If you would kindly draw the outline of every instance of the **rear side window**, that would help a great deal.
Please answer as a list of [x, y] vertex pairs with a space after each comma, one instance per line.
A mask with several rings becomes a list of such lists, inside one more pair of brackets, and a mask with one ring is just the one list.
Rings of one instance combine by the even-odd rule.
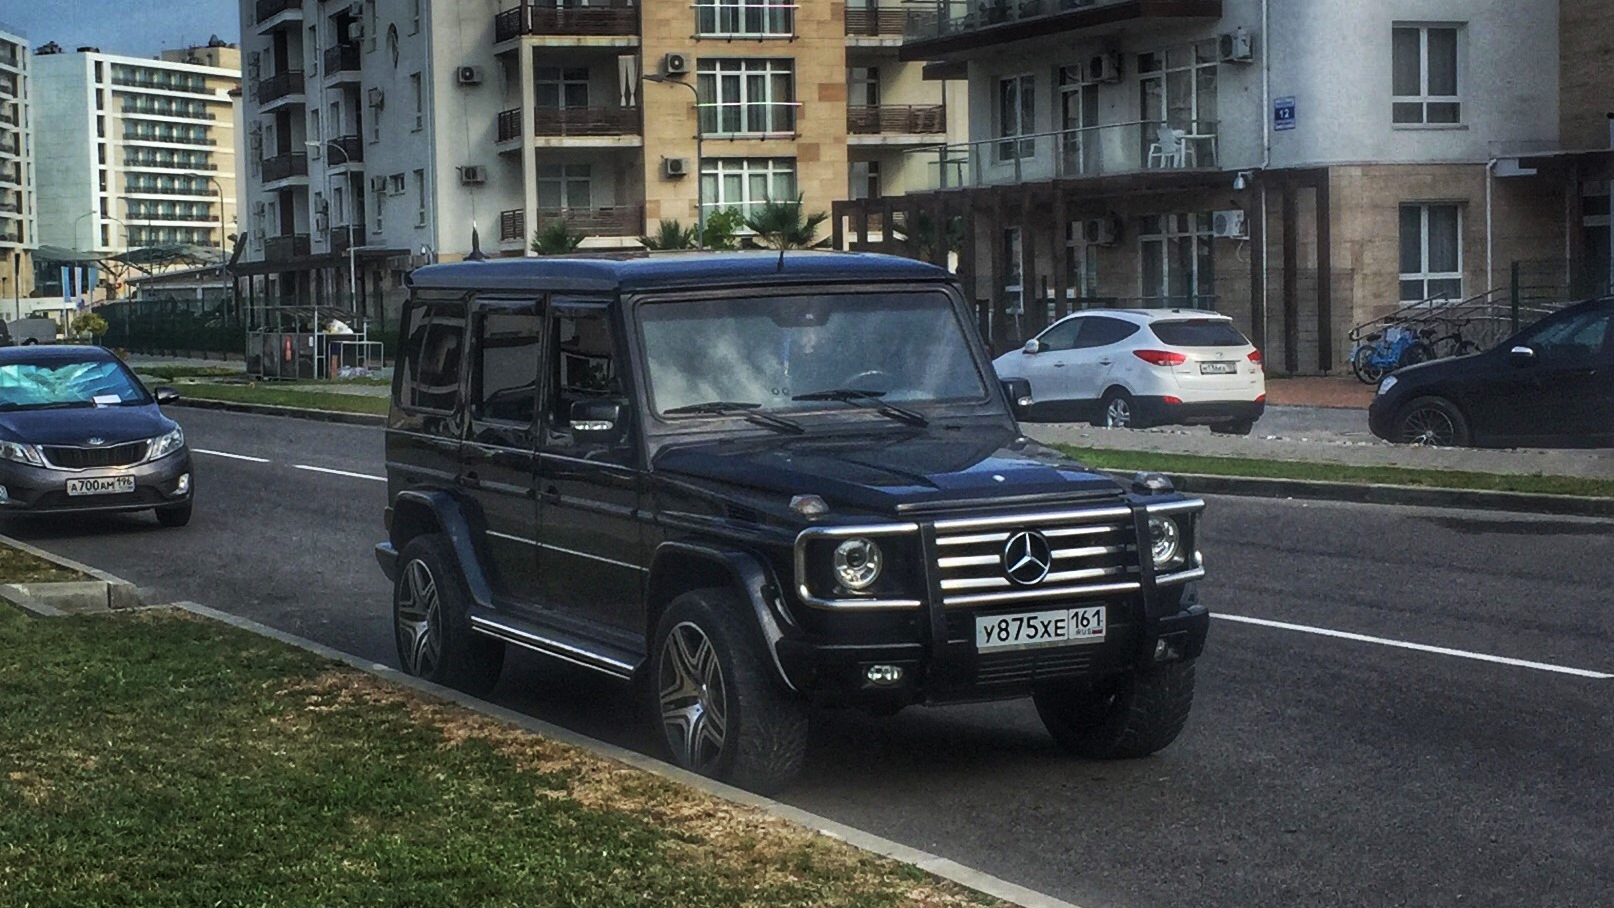
[[473, 370], [472, 417], [479, 420], [493, 420], [531, 427], [537, 412], [537, 388], [542, 338], [542, 319], [536, 312], [513, 310], [486, 310], [478, 320], [477, 352]]
[[1165, 344], [1180, 347], [1216, 347], [1245, 346], [1250, 343], [1229, 321], [1222, 319], [1191, 319], [1185, 320], [1155, 322], [1150, 327], [1154, 334]]
[[1083, 318], [1084, 324], [1076, 343], [1076, 348], [1091, 348], [1111, 345], [1127, 338], [1139, 331], [1139, 325], [1121, 319], [1099, 316]]
[[465, 344], [465, 321], [463, 309], [428, 305], [412, 309], [408, 323], [408, 332], [400, 360], [402, 375], [400, 386], [400, 404], [407, 408], [448, 412], [455, 408]]

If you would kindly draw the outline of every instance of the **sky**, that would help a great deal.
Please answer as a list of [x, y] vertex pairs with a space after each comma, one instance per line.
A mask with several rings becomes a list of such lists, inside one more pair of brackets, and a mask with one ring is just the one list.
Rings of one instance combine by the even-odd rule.
[[23, 35], [34, 49], [53, 40], [70, 51], [82, 46], [96, 46], [106, 53], [140, 57], [153, 57], [163, 50], [206, 44], [213, 34], [230, 43], [240, 43], [239, 3], [235, 0], [0, 0], [0, 30]]

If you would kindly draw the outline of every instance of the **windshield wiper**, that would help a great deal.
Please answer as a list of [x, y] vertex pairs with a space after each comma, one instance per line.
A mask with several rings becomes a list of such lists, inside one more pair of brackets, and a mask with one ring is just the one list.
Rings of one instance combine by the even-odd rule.
[[796, 395], [792, 399], [796, 401], [835, 401], [849, 403], [864, 409], [870, 410], [886, 417], [918, 427], [926, 427], [929, 423], [928, 418], [916, 411], [885, 402], [880, 400], [887, 392], [881, 390], [849, 389], [829, 389]]
[[0, 403], [0, 410], [35, 410], [81, 408], [89, 408], [95, 406], [92, 401], [56, 401], [54, 402], [30, 403]]
[[802, 434], [805, 430], [799, 423], [770, 413], [756, 412], [762, 405], [754, 402], [718, 401], [711, 401], [672, 408], [664, 411], [664, 415], [738, 415], [755, 424], [792, 434]]

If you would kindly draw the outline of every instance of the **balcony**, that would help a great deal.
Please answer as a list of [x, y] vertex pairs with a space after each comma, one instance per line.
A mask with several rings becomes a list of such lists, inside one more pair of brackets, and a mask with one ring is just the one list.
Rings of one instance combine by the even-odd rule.
[[348, 42], [326, 48], [323, 53], [323, 72], [326, 77], [331, 77], [343, 72], [357, 74], [361, 68], [361, 48], [357, 42]]
[[1106, 27], [1148, 19], [1164, 24], [1183, 19], [1221, 19], [1223, 12], [1223, 0], [934, 0], [926, 7], [909, 13], [900, 57], [905, 60], [934, 60], [961, 53], [1058, 33]]
[[258, 84], [259, 103], [265, 105], [292, 96], [305, 94], [304, 73], [300, 70], [291, 70], [274, 75], [262, 80]]
[[[538, 107], [533, 109], [534, 121], [531, 136], [550, 138], [639, 136], [641, 132], [639, 107]], [[513, 109], [500, 112], [498, 120], [498, 141], [505, 142], [522, 138], [521, 110]]]
[[1158, 180], [1172, 173], [1193, 173], [1220, 170], [1217, 123], [1205, 121], [1176, 128], [1158, 122], [1144, 121], [1003, 138], [916, 150], [910, 153], [925, 163], [928, 179], [925, 187], [913, 187], [909, 190], [970, 188], [1145, 173]]
[[265, 259], [271, 261], [282, 261], [310, 255], [310, 237], [306, 234], [297, 234], [293, 235], [275, 236], [266, 238], [264, 242]]
[[640, 27], [640, 15], [637, 0], [612, 0], [586, 7], [562, 6], [552, 3], [532, 3], [498, 13], [495, 18], [495, 42], [500, 43], [524, 36], [569, 36], [638, 37]]
[[265, 185], [298, 176], [306, 177], [308, 173], [306, 154], [301, 152], [280, 154], [274, 157], [264, 159], [262, 163], [262, 180]]
[[0, 154], [15, 156], [19, 154], [19, 142], [16, 133], [0, 136]]
[[845, 11], [845, 33], [850, 38], [877, 38], [902, 39], [906, 32], [908, 17], [908, 10], [897, 8], [894, 2], [890, 7], [883, 7], [875, 4], [862, 8], [854, 8], [848, 7]]
[[7, 126], [16, 127], [19, 123], [19, 116], [15, 112], [11, 112], [0, 110], [0, 123]]
[[22, 186], [22, 171], [19, 163], [14, 162], [9, 166], [0, 167], [0, 183], [6, 183], [17, 186]]
[[302, 0], [257, 0], [255, 7], [255, 22], [260, 26], [282, 13], [295, 12], [295, 19], [301, 19], [302, 7]]
[[364, 159], [364, 142], [362, 136], [354, 135], [347, 135], [326, 141], [325, 149], [328, 155], [327, 160], [329, 168], [338, 168], [362, 163]]
[[848, 106], [848, 133], [852, 136], [936, 135], [946, 132], [946, 108], [941, 105], [919, 106], [882, 105], [878, 106]]
[[[587, 237], [594, 236], [633, 237], [641, 236], [644, 226], [642, 205], [625, 206], [540, 208], [538, 212], [538, 231], [557, 220], [564, 221], [569, 232]], [[527, 243], [525, 212], [521, 209], [511, 209], [500, 212], [500, 243]]]
[[353, 239], [357, 236], [362, 236], [364, 227], [355, 223], [351, 227], [343, 225], [330, 228], [327, 232], [328, 249], [334, 254], [344, 254], [351, 248]]

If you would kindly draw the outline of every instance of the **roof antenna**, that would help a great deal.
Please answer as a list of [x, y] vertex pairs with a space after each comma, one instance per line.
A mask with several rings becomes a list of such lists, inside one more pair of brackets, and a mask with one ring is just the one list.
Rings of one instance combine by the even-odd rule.
[[473, 222], [471, 242], [471, 250], [463, 259], [467, 261], [485, 261], [488, 257], [480, 248], [480, 243], [478, 230]]
[[782, 245], [779, 251], [779, 257], [776, 269], [776, 273], [782, 273], [783, 271], [786, 247]]

